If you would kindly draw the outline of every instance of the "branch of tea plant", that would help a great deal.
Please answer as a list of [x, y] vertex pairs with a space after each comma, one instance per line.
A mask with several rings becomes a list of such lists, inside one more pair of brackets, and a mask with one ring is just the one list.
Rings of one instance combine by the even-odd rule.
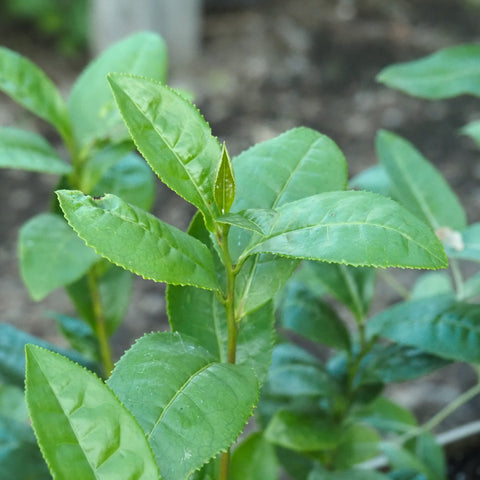
[[114, 367], [111, 352], [108, 336], [106, 329], [104, 314], [101, 302], [96, 274], [94, 265], [88, 273], [88, 282], [93, 304], [93, 309], [96, 321], [95, 332], [99, 343], [101, 359], [105, 378], [109, 377]]
[[392, 289], [405, 300], [408, 300], [410, 297], [410, 293], [399, 281], [395, 279], [393, 275], [386, 271], [381, 269], [376, 269], [379, 274]]

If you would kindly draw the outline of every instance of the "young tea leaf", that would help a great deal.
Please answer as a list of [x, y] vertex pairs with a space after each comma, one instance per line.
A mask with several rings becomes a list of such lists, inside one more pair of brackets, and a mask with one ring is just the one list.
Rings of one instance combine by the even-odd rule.
[[461, 128], [460, 133], [468, 136], [472, 139], [473, 139], [477, 146], [480, 147], [480, 120], [476, 120], [476, 121], [471, 122], [463, 127]]
[[392, 88], [398, 89], [406, 93], [423, 98], [432, 99], [448, 98], [464, 94], [469, 94], [480, 96], [480, 85], [478, 81], [480, 74], [480, 45], [474, 44], [467, 44], [446, 48], [416, 61], [394, 65], [386, 68], [378, 75], [377, 80]]
[[147, 279], [179, 285], [191, 285], [208, 289], [218, 289], [212, 257], [206, 246], [191, 236], [161, 221], [152, 215], [138, 208], [128, 204], [116, 196], [108, 194], [98, 200], [76, 191], [61, 190], [57, 192], [61, 207], [69, 223], [86, 243], [94, 248], [98, 253], [114, 263]]
[[44, 138], [34, 133], [11, 127], [2, 127], [0, 130], [0, 168], [11, 168], [61, 175], [68, 174], [71, 170], [71, 166], [63, 161], [56, 152]]
[[162, 479], [167, 480], [184, 479], [220, 452], [226, 451], [237, 437], [251, 415], [258, 396], [258, 386], [256, 378], [249, 367], [217, 362], [213, 356], [189, 337], [174, 333], [163, 332], [144, 336], [128, 351], [117, 364], [108, 383], [119, 398], [137, 419], [144, 430], [151, 445], [157, 461]]
[[43, 454], [54, 477], [75, 480], [98, 480], [116, 478], [133, 478], [144, 480], [158, 480], [158, 469], [143, 431], [127, 409], [121, 404], [109, 388], [93, 374], [59, 355], [29, 344], [26, 348], [26, 398], [31, 420]]
[[217, 207], [222, 215], [228, 214], [235, 198], [235, 182], [232, 163], [224, 142], [223, 144], [221, 156], [216, 175], [214, 187], [214, 196]]

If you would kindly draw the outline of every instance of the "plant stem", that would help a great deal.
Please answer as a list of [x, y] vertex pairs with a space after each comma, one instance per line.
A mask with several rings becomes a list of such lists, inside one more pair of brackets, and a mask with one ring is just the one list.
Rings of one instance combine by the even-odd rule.
[[379, 275], [388, 283], [391, 288], [405, 300], [408, 300], [410, 297], [410, 293], [399, 281], [394, 278], [394, 276], [385, 271], [378, 269]]
[[111, 352], [107, 331], [106, 332], [105, 320], [97, 283], [97, 279], [95, 271], [95, 267], [92, 267], [87, 274], [90, 292], [92, 299], [95, 318], [96, 321], [95, 326], [96, 327], [95, 332], [99, 343], [101, 359], [105, 378], [109, 377], [114, 367]]
[[463, 278], [457, 261], [454, 259], [449, 258], [449, 261], [453, 279], [454, 281], [455, 286], [457, 295], [458, 298], [462, 298], [463, 294], [464, 286]]

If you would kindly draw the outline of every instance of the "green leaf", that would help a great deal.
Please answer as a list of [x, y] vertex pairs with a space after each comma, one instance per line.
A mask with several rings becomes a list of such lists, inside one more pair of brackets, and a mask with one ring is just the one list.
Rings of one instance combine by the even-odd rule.
[[252, 434], [236, 447], [231, 458], [229, 480], [277, 480], [279, 467], [274, 447], [266, 441], [261, 433], [257, 432]]
[[229, 213], [235, 197], [235, 182], [232, 163], [224, 142], [221, 155], [215, 179], [214, 190], [214, 196], [216, 205], [219, 211], [223, 214]]
[[137, 419], [144, 430], [155, 454], [163, 480], [177, 480], [184, 479], [221, 451], [226, 451], [240, 433], [251, 414], [258, 397], [257, 379], [249, 367], [216, 362], [213, 356], [189, 337], [174, 333], [153, 333], [143, 337], [127, 352], [117, 364], [108, 383], [120, 399]]
[[140, 75], [164, 82], [166, 78], [167, 62], [167, 54], [165, 44], [157, 34], [149, 32], [139, 32], [115, 44], [102, 53], [99, 57], [89, 64], [74, 84], [69, 98], [68, 107], [74, 128], [75, 138], [80, 145], [86, 146], [94, 140], [115, 134], [122, 122], [106, 79], [107, 75], [111, 72], [122, 72]]
[[463, 287], [459, 300], [465, 301], [473, 298], [480, 294], [480, 272], [477, 273], [465, 281]]
[[0, 47], [0, 89], [18, 103], [39, 117], [52, 124], [61, 134], [64, 139], [68, 140], [70, 136], [70, 126], [67, 109], [59, 91], [43, 71], [28, 59], [5, 47]]
[[448, 265], [442, 246], [431, 230], [415, 217], [392, 200], [369, 192], [348, 191], [326, 193], [313, 196], [287, 204], [278, 209], [279, 216], [269, 235], [263, 238], [255, 237], [242, 256], [244, 258], [255, 253], [267, 253], [360, 266], [423, 268], [442, 268]]
[[480, 363], [480, 305], [461, 303], [450, 298], [436, 297], [398, 304], [373, 317], [367, 325], [367, 332], [369, 336], [380, 335], [400, 343], [416, 347], [443, 358], [471, 363]]
[[422, 275], [415, 283], [411, 293], [410, 300], [414, 300], [441, 295], [453, 295], [454, 291], [451, 278], [446, 272], [430, 272]]
[[429, 472], [429, 480], [446, 480], [447, 472], [445, 454], [443, 448], [438, 444], [435, 438], [432, 434], [425, 432], [407, 443], [408, 449], [420, 460], [425, 464]]
[[152, 207], [155, 195], [155, 179], [151, 170], [141, 157], [134, 153], [130, 153], [119, 160], [112, 168], [107, 171], [96, 185], [91, 192], [91, 196], [102, 196], [107, 193], [113, 194], [121, 198], [126, 202], [148, 211]]
[[308, 480], [387, 480], [390, 478], [383, 474], [379, 473], [375, 471], [356, 469], [351, 469], [337, 472], [321, 471], [314, 471], [308, 476]]
[[[169, 286], [167, 290], [167, 308], [169, 320], [172, 330], [192, 337], [215, 357], [216, 361], [227, 362], [227, 341], [228, 337], [226, 312], [224, 305], [220, 303], [215, 292], [203, 290], [192, 287], [183, 287]], [[257, 376], [261, 385], [267, 374], [272, 354], [275, 331], [274, 326], [275, 319], [271, 303], [267, 303], [256, 311], [243, 318], [238, 327], [236, 364], [250, 366]]]
[[466, 125], [460, 129], [460, 133], [468, 136], [473, 139], [477, 146], [480, 147], [480, 120], [476, 120], [476, 121], [471, 122]]
[[449, 98], [463, 94], [469, 94], [480, 96], [480, 85], [478, 81], [480, 74], [480, 45], [472, 44], [466, 44], [447, 48], [415, 61], [390, 66], [381, 71], [376, 80], [380, 82], [414, 96], [429, 99]]
[[399, 136], [387, 131], [383, 130], [377, 134], [376, 143], [377, 153], [390, 178], [392, 185], [392, 192], [395, 198], [413, 213], [428, 224], [435, 230], [441, 227], [449, 227], [456, 230], [460, 230], [466, 227], [466, 214], [457, 197], [438, 170], [422, 156], [420, 152], [409, 142]]
[[0, 416], [0, 478], [7, 479], [32, 480], [50, 480], [51, 476], [49, 475], [47, 467], [39, 449], [34, 435], [32, 429], [22, 421], [17, 421], [13, 419]]
[[278, 216], [274, 210], [262, 209], [249, 209], [234, 213], [230, 213], [220, 216], [215, 220], [219, 223], [229, 224], [236, 227], [254, 232], [264, 236], [269, 232], [264, 231], [264, 227], [269, 228], [273, 218]]
[[340, 470], [349, 468], [357, 464], [368, 460], [376, 456], [379, 452], [380, 436], [375, 430], [365, 425], [357, 423], [350, 426], [343, 433], [335, 453], [335, 468]]
[[349, 182], [349, 188], [357, 190], [364, 190], [390, 197], [392, 196], [391, 191], [392, 187], [390, 179], [383, 165], [375, 165], [364, 170], [352, 178]]
[[216, 168], [221, 155], [221, 149], [217, 139], [213, 137], [209, 126], [194, 106], [171, 89], [156, 82], [137, 77], [117, 74], [111, 74], [108, 78], [119, 109], [139, 150], [154, 171], [164, 183], [190, 203], [194, 205], [203, 213], [208, 229], [213, 231], [213, 220], [218, 214], [215, 207], [214, 190]]
[[21, 273], [24, 282], [34, 300], [40, 300], [56, 289], [72, 283], [86, 273], [89, 269], [98, 259], [94, 251], [86, 246], [75, 233], [59, 215], [45, 213], [36, 216], [25, 223], [20, 230], [18, 247]]
[[292, 330], [308, 339], [334, 348], [345, 349], [350, 349], [350, 338], [349, 333], [343, 322], [333, 309], [314, 294], [302, 284], [295, 282], [290, 282], [287, 286], [283, 293], [284, 297], [281, 301], [279, 308], [280, 321], [280, 325], [284, 328]]
[[70, 173], [72, 167], [63, 161], [56, 152], [44, 138], [34, 133], [11, 127], [2, 127], [0, 130], [0, 168], [12, 168], [61, 175]]
[[31, 335], [5, 323], [0, 323], [0, 379], [23, 389], [24, 385], [25, 371], [25, 344], [35, 344], [47, 349], [60, 353], [92, 369], [92, 364], [88, 362], [76, 352], [58, 347], [46, 341]]
[[158, 470], [148, 443], [141, 428], [129, 412], [102, 381], [93, 374], [59, 355], [29, 344], [26, 348], [27, 373], [26, 378], [26, 399], [33, 426], [43, 454], [54, 477], [84, 480], [110, 479], [116, 477], [158, 480]]
[[24, 398], [24, 393], [22, 389], [14, 385], [0, 383], [0, 417], [7, 417], [14, 421], [27, 423], [28, 419], [28, 414]]
[[444, 239], [446, 254], [447, 252], [448, 257], [452, 258], [475, 261], [476, 262], [480, 262], [480, 223], [475, 223], [470, 225], [460, 232], [446, 232], [446, 233], [454, 236], [450, 239]]
[[86, 243], [112, 262], [145, 278], [161, 282], [184, 285], [192, 285], [208, 289], [217, 289], [218, 285], [215, 276], [212, 257], [206, 246], [191, 236], [159, 220], [150, 214], [124, 202], [118, 197], [108, 194], [98, 200], [76, 191], [63, 190], [57, 192], [61, 207], [69, 223]]
[[340, 440], [342, 433], [342, 428], [327, 418], [313, 417], [305, 415], [296, 414], [286, 411], [279, 411], [270, 422], [264, 434], [266, 439], [275, 445], [281, 446], [299, 452], [313, 452], [319, 450], [334, 449]]
[[375, 271], [373, 268], [357, 267], [351, 267], [340, 264], [334, 264], [322, 262], [304, 262], [302, 272], [302, 281], [307, 281], [310, 288], [319, 294], [325, 289], [334, 297], [348, 307], [354, 315], [356, 319], [363, 319], [367, 314], [374, 294], [375, 286]]
[[[129, 307], [132, 290], [133, 279], [131, 272], [125, 270], [102, 259], [95, 267], [94, 273], [98, 287], [98, 293], [104, 318], [107, 334], [112, 335], [116, 330], [122, 321]], [[92, 330], [95, 330], [97, 323], [88, 278], [82, 277], [80, 280], [67, 286], [66, 290], [77, 310], [82, 317], [90, 326]]]

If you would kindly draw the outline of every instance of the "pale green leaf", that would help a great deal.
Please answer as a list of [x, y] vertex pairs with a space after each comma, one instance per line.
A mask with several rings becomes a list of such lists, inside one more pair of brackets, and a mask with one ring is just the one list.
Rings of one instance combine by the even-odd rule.
[[89, 269], [99, 258], [92, 249], [85, 246], [75, 233], [59, 215], [46, 213], [35, 216], [25, 223], [20, 230], [18, 247], [21, 273], [23, 280], [33, 299], [40, 300], [57, 288], [65, 286], [75, 281], [85, 274]]
[[350, 469], [346, 470], [334, 472], [328, 471], [314, 471], [308, 476], [308, 480], [389, 480], [390, 477], [375, 471], [366, 470], [358, 469]]
[[449, 274], [445, 272], [430, 272], [422, 275], [415, 283], [411, 293], [410, 300], [414, 300], [441, 295], [453, 295], [454, 293], [453, 285]]
[[448, 265], [446, 257], [440, 242], [427, 226], [395, 202], [379, 195], [368, 192], [347, 191], [326, 193], [313, 196], [287, 204], [278, 209], [279, 216], [268, 237], [254, 238], [242, 257], [257, 253], [267, 253], [360, 266], [423, 268], [442, 268]]
[[220, 216], [215, 220], [219, 223], [229, 224], [236, 227], [258, 233], [264, 236], [269, 232], [264, 231], [264, 227], [270, 229], [272, 219], [278, 215], [274, 210], [262, 209], [248, 209], [235, 213], [230, 213]]
[[449, 227], [455, 230], [460, 230], [466, 227], [466, 214], [456, 195], [451, 189], [439, 171], [429, 162], [423, 156], [412, 144], [399, 136], [387, 131], [383, 130], [377, 134], [376, 145], [377, 153], [390, 178], [393, 196], [409, 210], [427, 223], [435, 230], [441, 227]]
[[474, 44], [465, 44], [443, 49], [423, 58], [410, 62], [394, 65], [386, 68], [378, 75], [377, 80], [392, 88], [398, 89], [411, 95], [429, 99], [449, 98], [463, 94], [469, 94], [480, 96], [480, 45]]
[[50, 123], [59, 131], [66, 141], [70, 136], [70, 124], [66, 105], [55, 85], [39, 67], [23, 56], [5, 47], [0, 47], [0, 90], [24, 107], [36, 115]]
[[28, 413], [26, 407], [23, 388], [13, 385], [4, 383], [0, 381], [0, 417], [7, 417], [14, 421], [26, 423], [28, 419]]
[[469, 278], [464, 282], [462, 291], [459, 299], [462, 300], [468, 300], [474, 298], [480, 294], [480, 272], [476, 273], [476, 274]]
[[445, 480], [447, 476], [447, 469], [445, 453], [441, 445], [436, 440], [435, 436], [428, 432], [424, 432], [424, 433], [409, 441], [407, 444], [408, 449], [419, 459], [425, 464], [429, 472], [429, 480]]
[[215, 172], [221, 155], [221, 148], [216, 138], [212, 136], [210, 128], [194, 106], [171, 89], [157, 82], [133, 76], [111, 74], [108, 78], [118, 106], [122, 115], [139, 150], [161, 180], [186, 200], [196, 206], [203, 214], [209, 231], [213, 229], [213, 220], [217, 215], [214, 196]]
[[43, 454], [54, 477], [75, 480], [96, 480], [116, 478], [130, 478], [149, 480], [158, 480], [158, 470], [146, 438], [142, 430], [130, 413], [118, 400], [109, 388], [93, 374], [59, 355], [29, 344], [26, 348], [27, 369], [26, 380], [26, 400], [31, 420]]
[[473, 139], [477, 146], [480, 147], [480, 120], [476, 120], [469, 123], [460, 129], [460, 133], [468, 136], [472, 139]]
[[257, 379], [249, 367], [218, 362], [212, 355], [190, 338], [176, 333], [163, 332], [144, 336], [128, 351], [117, 364], [108, 383], [119, 398], [137, 419], [144, 430], [155, 454], [163, 480], [183, 480], [220, 452], [226, 450], [238, 436], [252, 412], [258, 396]]
[[480, 262], [480, 223], [475, 223], [468, 226], [460, 232], [450, 231], [452, 232], [445, 232], [450, 235], [451, 239], [447, 238], [443, 241], [446, 243], [445, 247], [445, 251], [448, 257], [453, 258], [467, 260], [471, 260], [476, 262]]
[[164, 82], [166, 78], [167, 62], [167, 55], [165, 43], [157, 34], [150, 32], [139, 32], [111, 46], [96, 59], [88, 65], [74, 84], [69, 98], [68, 107], [72, 121], [76, 140], [81, 146], [86, 146], [94, 140], [113, 135], [119, 136], [116, 130], [122, 125], [121, 118], [108, 85], [106, 77], [111, 72], [122, 72], [140, 75]]
[[[227, 344], [228, 336], [225, 306], [221, 304], [215, 292], [203, 290], [192, 287], [183, 287], [169, 286], [167, 290], [167, 303], [168, 317], [172, 330], [188, 335], [193, 338], [213, 355], [217, 361], [227, 362]], [[236, 363], [240, 365], [246, 365], [252, 368], [261, 383], [263, 383], [269, 368], [274, 342], [274, 312], [270, 302], [243, 318], [238, 327]]]
[[223, 144], [222, 151], [215, 179], [214, 190], [214, 194], [215, 202], [219, 211], [223, 214], [229, 213], [235, 197], [235, 181], [231, 159], [224, 143]]
[[229, 480], [278, 480], [278, 462], [273, 445], [267, 442], [261, 433], [257, 432], [247, 437], [242, 443], [235, 448], [231, 458]]
[[392, 196], [391, 189], [392, 187], [390, 179], [383, 165], [376, 165], [363, 170], [349, 181], [349, 188], [357, 190], [364, 190], [390, 197]]
[[367, 325], [367, 332], [369, 336], [378, 335], [391, 339], [399, 343], [417, 347], [425, 351], [444, 358], [471, 363], [480, 363], [480, 305], [457, 302], [451, 298], [442, 296], [401, 303], [387, 309], [371, 319]]
[[108, 194], [98, 200], [76, 191], [61, 190], [57, 192], [61, 206], [69, 223], [86, 243], [112, 262], [146, 278], [161, 282], [184, 285], [193, 285], [208, 289], [218, 289], [218, 284], [215, 275], [212, 257], [206, 246], [191, 236], [161, 221], [147, 212], [126, 203], [116, 196]]
[[71, 170], [71, 166], [62, 160], [57, 153], [44, 138], [34, 133], [11, 127], [2, 127], [0, 130], [0, 168], [12, 168], [59, 175], [68, 174]]

